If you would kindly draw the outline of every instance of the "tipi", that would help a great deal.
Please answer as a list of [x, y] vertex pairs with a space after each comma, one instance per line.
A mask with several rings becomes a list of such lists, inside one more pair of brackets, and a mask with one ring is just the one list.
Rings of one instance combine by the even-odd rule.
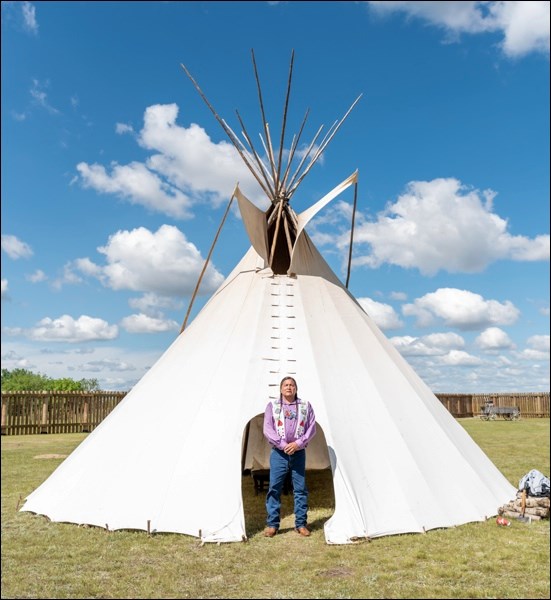
[[21, 510], [45, 515], [52, 520], [115, 529], [131, 529], [188, 534], [207, 542], [241, 541], [247, 538], [241, 488], [243, 468], [266, 463], [259, 418], [269, 397], [277, 397], [281, 377], [290, 374], [298, 378], [300, 396], [312, 402], [321, 432], [307, 452], [309, 468], [332, 467], [336, 509], [324, 526], [326, 542], [340, 545], [364, 538], [442, 528], [487, 519], [516, 494], [513, 487], [405, 361], [328, 266], [304, 229], [310, 218], [358, 178], [355, 173], [309, 209], [297, 215], [288, 201], [348, 114], [316, 145], [317, 135], [294, 174], [289, 170], [301, 135], [293, 139], [286, 167], [282, 168], [282, 153], [293, 63], [291, 59], [279, 153], [276, 159], [264, 113], [261, 90], [253, 54], [265, 135], [266, 163], [256, 152], [245, 130], [245, 146], [212, 108], [193, 79], [185, 70], [257, 179], [271, 203], [267, 211], [261, 211], [236, 188], [235, 194], [252, 247], [189, 325], [117, 407], [27, 499]]

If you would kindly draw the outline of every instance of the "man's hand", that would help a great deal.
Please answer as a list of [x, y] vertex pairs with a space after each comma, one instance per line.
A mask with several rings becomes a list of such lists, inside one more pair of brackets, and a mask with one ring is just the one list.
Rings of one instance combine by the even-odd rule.
[[295, 442], [290, 442], [292, 443], [289, 443], [285, 446], [284, 451], [286, 454], [291, 455], [293, 454], [300, 449], [299, 445]]

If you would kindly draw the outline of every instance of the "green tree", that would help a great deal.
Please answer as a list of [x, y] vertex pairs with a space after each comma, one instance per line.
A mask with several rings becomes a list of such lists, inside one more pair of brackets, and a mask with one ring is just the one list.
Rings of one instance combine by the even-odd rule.
[[39, 391], [49, 389], [48, 384], [49, 378], [42, 374], [37, 374], [25, 369], [18, 368], [11, 371], [7, 369], [2, 369], [2, 376], [1, 387], [2, 391]]
[[100, 391], [98, 380], [93, 378], [91, 379], [82, 379], [78, 381], [80, 382], [82, 391]]
[[1, 387], [2, 391], [65, 391], [69, 392], [78, 391], [99, 391], [99, 385], [97, 379], [83, 379], [76, 381], [70, 378], [64, 378], [54, 379], [42, 374], [37, 374], [25, 369], [15, 369], [11, 371], [7, 369], [2, 369], [2, 378]]

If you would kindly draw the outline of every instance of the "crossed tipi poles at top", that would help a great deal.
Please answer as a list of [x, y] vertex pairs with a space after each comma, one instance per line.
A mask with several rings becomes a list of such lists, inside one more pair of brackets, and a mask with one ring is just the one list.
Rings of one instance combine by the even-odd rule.
[[[254, 50], [251, 50], [251, 54], [264, 133], [259, 135], [266, 159], [263, 159], [256, 149], [238, 110], [235, 111], [242, 130], [243, 141], [216, 111], [186, 66], [182, 62], [181, 66], [201, 97], [225, 132], [245, 164], [271, 203], [267, 211], [267, 226], [271, 232], [271, 241], [267, 263], [273, 270], [277, 244], [283, 232], [289, 254], [291, 254], [299, 226], [297, 215], [288, 203], [299, 186], [323, 153], [363, 94], [358, 96], [341, 119], [334, 122], [320, 142], [316, 145], [325, 126], [320, 126], [292, 174], [291, 169], [310, 111], [307, 109], [298, 133], [293, 136], [285, 167], [283, 163], [285, 138], [294, 62], [294, 49], [291, 54], [283, 114], [279, 147], [277, 151], [277, 160], [264, 107], [264, 102]], [[180, 332], [185, 329], [192, 305], [230, 207], [238, 189], [238, 185], [231, 197], [198, 281]], [[357, 200], [357, 177], [353, 180], [355, 187], [346, 286], [349, 282], [351, 262], [354, 224]]]

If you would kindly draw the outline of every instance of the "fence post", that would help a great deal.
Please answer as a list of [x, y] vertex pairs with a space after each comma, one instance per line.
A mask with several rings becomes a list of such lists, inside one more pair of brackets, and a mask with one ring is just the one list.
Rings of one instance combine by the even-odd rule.
[[48, 412], [48, 403], [49, 395], [46, 395], [43, 401], [42, 406], [42, 413], [41, 420], [40, 433], [45, 434], [49, 433]]
[[2, 400], [1, 421], [1, 435], [5, 435], [6, 433], [7, 410], [7, 402], [6, 398], [2, 395]]
[[85, 397], [83, 406], [82, 427], [82, 432], [86, 432], [88, 433], [90, 431], [88, 423], [88, 404], [89, 406], [88, 398], [86, 398]]

